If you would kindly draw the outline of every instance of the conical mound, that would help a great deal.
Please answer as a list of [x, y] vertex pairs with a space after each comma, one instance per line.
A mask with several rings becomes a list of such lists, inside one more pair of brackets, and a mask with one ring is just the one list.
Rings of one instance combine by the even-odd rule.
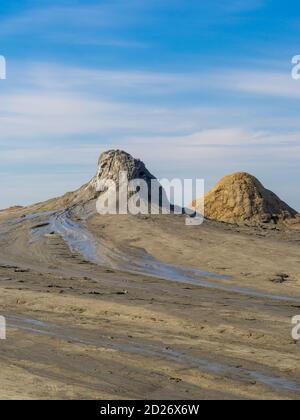
[[110, 150], [101, 154], [98, 162], [97, 179], [109, 179], [118, 182], [120, 171], [127, 172], [127, 176], [128, 180], [141, 179], [145, 180], [148, 184], [152, 180], [156, 179], [147, 169], [144, 163], [140, 160], [133, 157], [125, 151], [117, 150]]
[[[93, 202], [107, 189], [109, 189], [109, 181], [114, 181], [118, 189], [125, 181], [129, 182], [135, 180], [141, 180], [145, 181], [148, 187], [147, 196], [140, 194], [141, 198], [154, 205], [160, 207], [160, 203], [168, 204], [168, 200], [163, 189], [160, 190], [157, 202], [151, 195], [151, 185], [156, 183], [158, 190], [161, 186], [155, 176], [150, 173], [142, 161], [121, 150], [110, 150], [101, 154], [99, 160], [96, 174], [91, 180], [76, 191], [67, 193], [61, 197], [56, 198], [43, 203], [37, 204], [31, 207], [38, 211], [45, 210], [64, 209], [66, 208], [90, 205], [94, 207], [94, 211], [96, 211], [96, 207]], [[125, 179], [119, 176], [125, 173]], [[102, 185], [101, 190], [98, 186]]]
[[209, 219], [231, 223], [247, 223], [253, 225], [264, 223], [276, 223], [296, 217], [297, 212], [282, 201], [272, 192], [268, 190], [253, 176], [243, 172], [239, 172], [222, 178], [217, 184], [205, 197], [205, 216]]

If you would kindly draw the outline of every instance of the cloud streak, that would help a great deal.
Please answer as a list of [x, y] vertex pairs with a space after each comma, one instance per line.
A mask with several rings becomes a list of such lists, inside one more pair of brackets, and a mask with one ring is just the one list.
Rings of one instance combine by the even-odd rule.
[[124, 94], [138, 96], [146, 95], [150, 96], [179, 93], [201, 92], [207, 94], [212, 92], [239, 93], [269, 97], [296, 99], [300, 97], [300, 81], [295, 81], [291, 76], [291, 68], [286, 67], [286, 71], [274, 71], [270, 68], [266, 70], [250, 70], [221, 68], [201, 69], [197, 72], [165, 72], [124, 69], [107, 69], [72, 66], [53, 65], [48, 63], [30, 63], [26, 65], [16, 62], [9, 66], [22, 71], [11, 70], [10, 77], [13, 81], [15, 87], [26, 87], [32, 90], [38, 89], [43, 91], [57, 89], [61, 91], [80, 92], [85, 94], [104, 95], [112, 97], [117, 94], [118, 98]]
[[[192, 94], [201, 96], [213, 91], [218, 95], [221, 90], [230, 94], [240, 93], [252, 96], [259, 95], [265, 98], [277, 96], [293, 100], [300, 95], [297, 82], [280, 73], [254, 72], [219, 70], [214, 74], [148, 72], [123, 70], [108, 70], [46, 65], [37, 63], [22, 69], [22, 72], [13, 75], [10, 87], [0, 93], [0, 113], [1, 133], [0, 144], [8, 141], [34, 141], [38, 139], [45, 141], [63, 137], [111, 134], [122, 133], [122, 137], [136, 133], [152, 135], [168, 134], [177, 135], [181, 133], [199, 133], [209, 129], [227, 128], [228, 132], [223, 131], [224, 139], [229, 145], [234, 141], [241, 144], [244, 134], [242, 130], [238, 133], [230, 131], [231, 127], [236, 126], [243, 109], [221, 104], [202, 105], [198, 103], [191, 105], [186, 104], [178, 105], [181, 95]], [[214, 135], [220, 140], [218, 133], [212, 131], [210, 142], [215, 142]], [[193, 141], [201, 143], [202, 135], [198, 134]], [[163, 97], [169, 98], [165, 104], [160, 104]], [[173, 95], [176, 95], [176, 105], [173, 104]], [[258, 128], [252, 126], [252, 130], [259, 132]], [[249, 116], [249, 107], [247, 103], [247, 112]]]

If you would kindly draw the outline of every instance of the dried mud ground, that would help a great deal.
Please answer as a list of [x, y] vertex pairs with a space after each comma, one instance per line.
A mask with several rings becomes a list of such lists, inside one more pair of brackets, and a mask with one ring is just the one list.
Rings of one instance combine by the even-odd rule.
[[[232, 290], [205, 287], [128, 272], [91, 263], [78, 253], [72, 252], [60, 234], [54, 234], [35, 238], [32, 232], [33, 224], [46, 222], [45, 216], [32, 220], [9, 222], [22, 214], [22, 210], [0, 213], [0, 314], [5, 316], [7, 321], [7, 339], [0, 341], [0, 399], [300, 399], [300, 345], [291, 339], [291, 317], [300, 314], [300, 230], [237, 227], [208, 221], [198, 227], [186, 227], [182, 216], [141, 217], [119, 216], [95, 216], [84, 223], [95, 236], [105, 240], [114, 250], [143, 249], [165, 263], [187, 266], [210, 272], [228, 275], [229, 279], [213, 279], [216, 284], [233, 286]], [[262, 292], [261, 296], [235, 292], [235, 286]], [[284, 283], [273, 282], [281, 272], [289, 276]]]

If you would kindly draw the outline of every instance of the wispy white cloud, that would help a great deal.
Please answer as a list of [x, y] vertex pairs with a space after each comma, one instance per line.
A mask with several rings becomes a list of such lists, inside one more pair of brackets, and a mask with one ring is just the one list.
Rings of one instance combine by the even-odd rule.
[[76, 37], [72, 34], [61, 33], [57, 34], [52, 34], [47, 37], [52, 41], [59, 42], [61, 46], [63, 44], [80, 46], [105, 47], [117, 48], [142, 49], [150, 48], [151, 46], [149, 43], [143, 42], [137, 40], [108, 35], [98, 36], [94, 34], [93, 36], [85, 34], [81, 34], [80, 37]]
[[223, 75], [221, 84], [223, 88], [255, 95], [271, 96], [272, 97], [296, 99], [300, 98], [300, 83], [291, 78], [291, 71], [287, 68], [286, 72], [258, 71], [241, 71], [237, 72], [233, 70], [231, 72], [227, 72]]
[[195, 143], [202, 143], [203, 136], [210, 136], [211, 143], [221, 139], [220, 133], [202, 131], [208, 129], [228, 128], [222, 134], [224, 141], [230, 144], [235, 141], [240, 144], [245, 133], [229, 131], [236, 125], [242, 113], [242, 109], [223, 105], [177, 105], [173, 106], [171, 98], [164, 106], [160, 104], [161, 98], [171, 94], [198, 93], [200, 97], [208, 90], [218, 92], [222, 89], [226, 91], [267, 97], [275, 95], [294, 99], [300, 95], [300, 84], [280, 73], [251, 72], [220, 70], [216, 73], [204, 74], [169, 73], [91, 69], [54, 66], [36, 63], [25, 68], [18, 74], [13, 74], [13, 83], [8, 90], [0, 92], [0, 120], [1, 128], [0, 143], [16, 140], [25, 141], [39, 139], [45, 141], [66, 136], [79, 135], [83, 136], [122, 132], [123, 137], [129, 133], [168, 134], [177, 135], [183, 132], [198, 133], [193, 139]]
[[110, 148], [111, 144], [90, 144], [86, 143], [81, 145], [52, 145], [50, 148], [48, 144], [43, 144], [39, 147], [34, 147], [34, 145], [26, 144], [18, 146], [11, 146], [1, 151], [0, 160], [0, 165], [17, 165], [26, 163], [27, 164], [38, 164], [41, 162], [47, 162], [47, 165], [64, 166], [72, 165], [75, 169], [77, 165], [79, 166], [90, 166], [91, 171], [96, 163], [97, 156], [102, 152]]
[[[300, 81], [295, 81], [291, 75], [291, 67], [286, 66], [286, 71], [273, 71], [269, 67], [266, 71], [220, 68], [187, 73], [181, 73], [127, 70], [110, 70], [63, 66], [38, 63], [32, 64], [22, 70], [22, 79], [32, 86], [47, 89], [59, 88], [65, 90], [71, 90], [83, 88], [87, 91], [90, 86], [90, 91], [112, 95], [116, 93], [121, 94], [125, 92], [136, 94], [159, 95], [180, 92], [239, 92], [259, 96], [296, 99], [300, 97]], [[16, 75], [20, 79], [21, 75]]]
[[[170, 92], [191, 91], [195, 89], [200, 89], [206, 86], [203, 74], [195, 73], [179, 73], [165, 72], [145, 71], [121, 69], [120, 70], [77, 67], [39, 63], [31, 63], [26, 66], [22, 65], [22, 71], [14, 74], [15, 79], [21, 81], [22, 85], [25, 83], [32, 89], [38, 88], [43, 90], [47, 89], [51, 90], [56, 88], [73, 91], [82, 88], [87, 93], [95, 92], [103, 94], [104, 88], [112, 96], [115, 92], [122, 93], [119, 89], [127, 90], [128, 93], [138, 94], [139, 92], [149, 94], [161, 94]], [[15, 67], [20, 69], [20, 63], [16, 63]]]
[[267, 155], [268, 159], [277, 158], [289, 160], [291, 163], [298, 160], [298, 153], [300, 150], [300, 131], [277, 134], [273, 132], [261, 132], [240, 127], [225, 128], [225, 127], [216, 129], [209, 129], [182, 136], [161, 136], [157, 137], [145, 136], [141, 138], [129, 137], [127, 140], [127, 145], [133, 149], [148, 150], [148, 156], [156, 153], [155, 149], [151, 149], [151, 145], [156, 144], [160, 144], [160, 149], [159, 158], [166, 159], [171, 157], [175, 158], [186, 159], [186, 162], [207, 160], [212, 159], [216, 162], [220, 160], [219, 164], [222, 164], [222, 159], [257, 159], [262, 160], [263, 156]]
[[164, 106], [135, 104], [123, 102], [98, 100], [93, 98], [85, 98], [78, 94], [41, 93], [32, 93], [26, 92], [20, 94], [0, 95], [0, 115], [1, 133], [0, 142], [5, 144], [9, 141], [15, 140], [24, 142], [39, 139], [43, 142], [48, 139], [63, 138], [64, 136], [81, 135], [85, 137], [92, 134], [96, 136], [101, 134], [125, 131], [144, 132], [159, 132], [164, 133], [177, 132], [195, 129], [205, 122], [213, 111], [208, 108], [195, 107], [174, 109]]
[[[54, 0], [51, 2], [47, 2], [42, 5], [37, 5], [36, 1], [30, 5], [30, 1], [25, 9], [19, 8], [20, 12], [14, 12], [13, 14], [0, 18], [1, 23], [0, 32], [1, 36], [35, 33], [39, 32], [40, 36], [47, 36], [47, 32], [59, 32], [61, 36], [70, 34], [70, 29], [85, 29], [89, 31], [95, 29], [101, 32], [101, 29], [113, 28], [117, 29], [140, 25], [141, 27], [152, 22], [152, 12], [158, 13], [162, 10], [170, 7], [175, 4], [175, 0], [166, 0], [162, 2], [155, 0], [149, 0], [145, 2], [138, 0], [102, 0], [101, 2], [92, 0], [83, 2], [69, 2]], [[79, 41], [88, 34], [75, 32], [72, 39], [77, 38]], [[179, 6], [185, 6], [185, 2], [179, 0]]]
[[[240, 127], [233, 128], [222, 128], [205, 130], [182, 136], [170, 135], [152, 136], [142, 135], [138, 137], [130, 136], [124, 136], [106, 143], [96, 144], [87, 143], [79, 145], [70, 144], [54, 145], [49, 148], [47, 143], [43, 144], [38, 147], [27, 143], [23, 145], [7, 147], [0, 154], [0, 164], [16, 163], [38, 163], [42, 161], [55, 165], [90, 165], [94, 163], [96, 157], [100, 152], [110, 148], [128, 149], [143, 156], [147, 155], [153, 159], [161, 159], [166, 160], [172, 158], [181, 159], [185, 158], [186, 162], [211, 158], [223, 160], [225, 156], [233, 158], [237, 156], [260, 157], [267, 152], [269, 158], [289, 159], [291, 162], [298, 159], [297, 153], [300, 149], [300, 132], [277, 134], [266, 132], [258, 132], [244, 129]], [[157, 156], [157, 151], [154, 145], [159, 145], [160, 152]]]
[[[0, 32], [0, 37], [31, 34], [38, 34], [42, 39], [56, 39], [58, 43], [60, 39], [74, 43], [74, 39], [81, 43], [84, 37], [84, 33], [77, 33], [81, 30], [92, 31], [96, 29], [93, 33], [95, 42], [106, 42], [101, 37], [101, 31], [110, 28], [116, 29], [150, 25], [160, 18], [164, 21], [160, 13], [170, 9], [184, 13], [186, 9], [186, 0], [167, 0], [163, 2], [155, 0], [149, 0], [145, 2], [133, 0], [114, 0], [112, 1], [103, 1], [98, 3], [87, 1], [85, 5], [79, 3], [70, 5], [70, 3], [54, 1], [52, 5], [48, 3], [40, 7], [33, 6], [1, 19]], [[231, 22], [230, 17], [236, 18], [240, 14], [261, 8], [267, 0], [214, 0], [214, 2], [192, 2], [188, 5], [199, 25], [215, 26], [221, 23], [226, 24]], [[135, 45], [135, 40], [125, 40], [123, 46], [131, 46]], [[121, 46], [123, 40], [113, 39], [112, 41]], [[55, 38], [55, 34], [60, 35]]]
[[264, 71], [252, 71], [229, 69], [224, 68], [210, 71], [203, 70], [198, 73], [163, 73], [131, 71], [96, 71], [90, 72], [83, 70], [77, 70], [78, 80], [90, 80], [97, 84], [102, 84], [110, 87], [112, 92], [114, 88], [119, 89], [137, 88], [142, 89], [142, 93], [153, 94], [164, 94], [178, 92], [206, 92], [221, 91], [246, 93], [258, 96], [296, 99], [300, 97], [300, 82], [294, 80], [291, 76], [291, 69], [287, 68], [285, 72], [274, 71], [270, 70]]

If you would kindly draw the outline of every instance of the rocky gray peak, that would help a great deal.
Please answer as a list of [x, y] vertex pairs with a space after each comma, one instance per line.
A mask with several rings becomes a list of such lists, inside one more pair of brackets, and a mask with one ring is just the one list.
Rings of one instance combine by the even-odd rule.
[[118, 183], [119, 179], [119, 175], [121, 171], [126, 171], [128, 175], [128, 180], [139, 179], [144, 179], [148, 185], [151, 181], [156, 179], [147, 169], [145, 165], [141, 160], [133, 158], [130, 154], [120, 150], [109, 150], [109, 151], [102, 153], [99, 159], [98, 165], [97, 176], [97, 180], [106, 179], [113, 180]]
[[[147, 190], [143, 189], [142, 190], [138, 184], [136, 192], [128, 190], [128, 198], [137, 193], [142, 201], [147, 201], [148, 204], [154, 208], [170, 207], [170, 205], [166, 194], [156, 177], [149, 172], [144, 163], [140, 160], [135, 158], [126, 152], [119, 150], [109, 150], [109, 151], [102, 153], [99, 159], [97, 173], [89, 185], [94, 187], [100, 194], [105, 191], [110, 191], [111, 187], [110, 181], [114, 181], [118, 187], [127, 184], [126, 179], [120, 176], [122, 171], [127, 173], [127, 181], [141, 180], [145, 181], [148, 187]], [[114, 193], [113, 188], [111, 193]]]
[[[62, 208], [71, 208], [76, 209], [81, 218], [83, 213], [86, 215], [94, 212], [96, 208], [95, 203], [103, 193], [110, 193], [114, 194], [114, 189], [109, 181], [114, 181], [118, 190], [121, 185], [127, 188], [129, 187], [128, 182], [122, 183], [124, 178], [120, 178], [120, 173], [126, 171], [129, 182], [135, 180], [144, 180], [149, 188], [142, 190], [137, 182], [136, 193], [153, 208], [171, 207], [165, 192], [158, 180], [148, 170], [142, 161], [133, 157], [129, 154], [120, 150], [110, 150], [101, 154], [98, 163], [97, 173], [89, 182], [76, 191], [66, 194], [55, 201], [57, 207]], [[128, 193], [128, 197], [135, 195], [135, 191], [128, 189]], [[157, 194], [152, 194], [153, 191], [158, 192]]]

